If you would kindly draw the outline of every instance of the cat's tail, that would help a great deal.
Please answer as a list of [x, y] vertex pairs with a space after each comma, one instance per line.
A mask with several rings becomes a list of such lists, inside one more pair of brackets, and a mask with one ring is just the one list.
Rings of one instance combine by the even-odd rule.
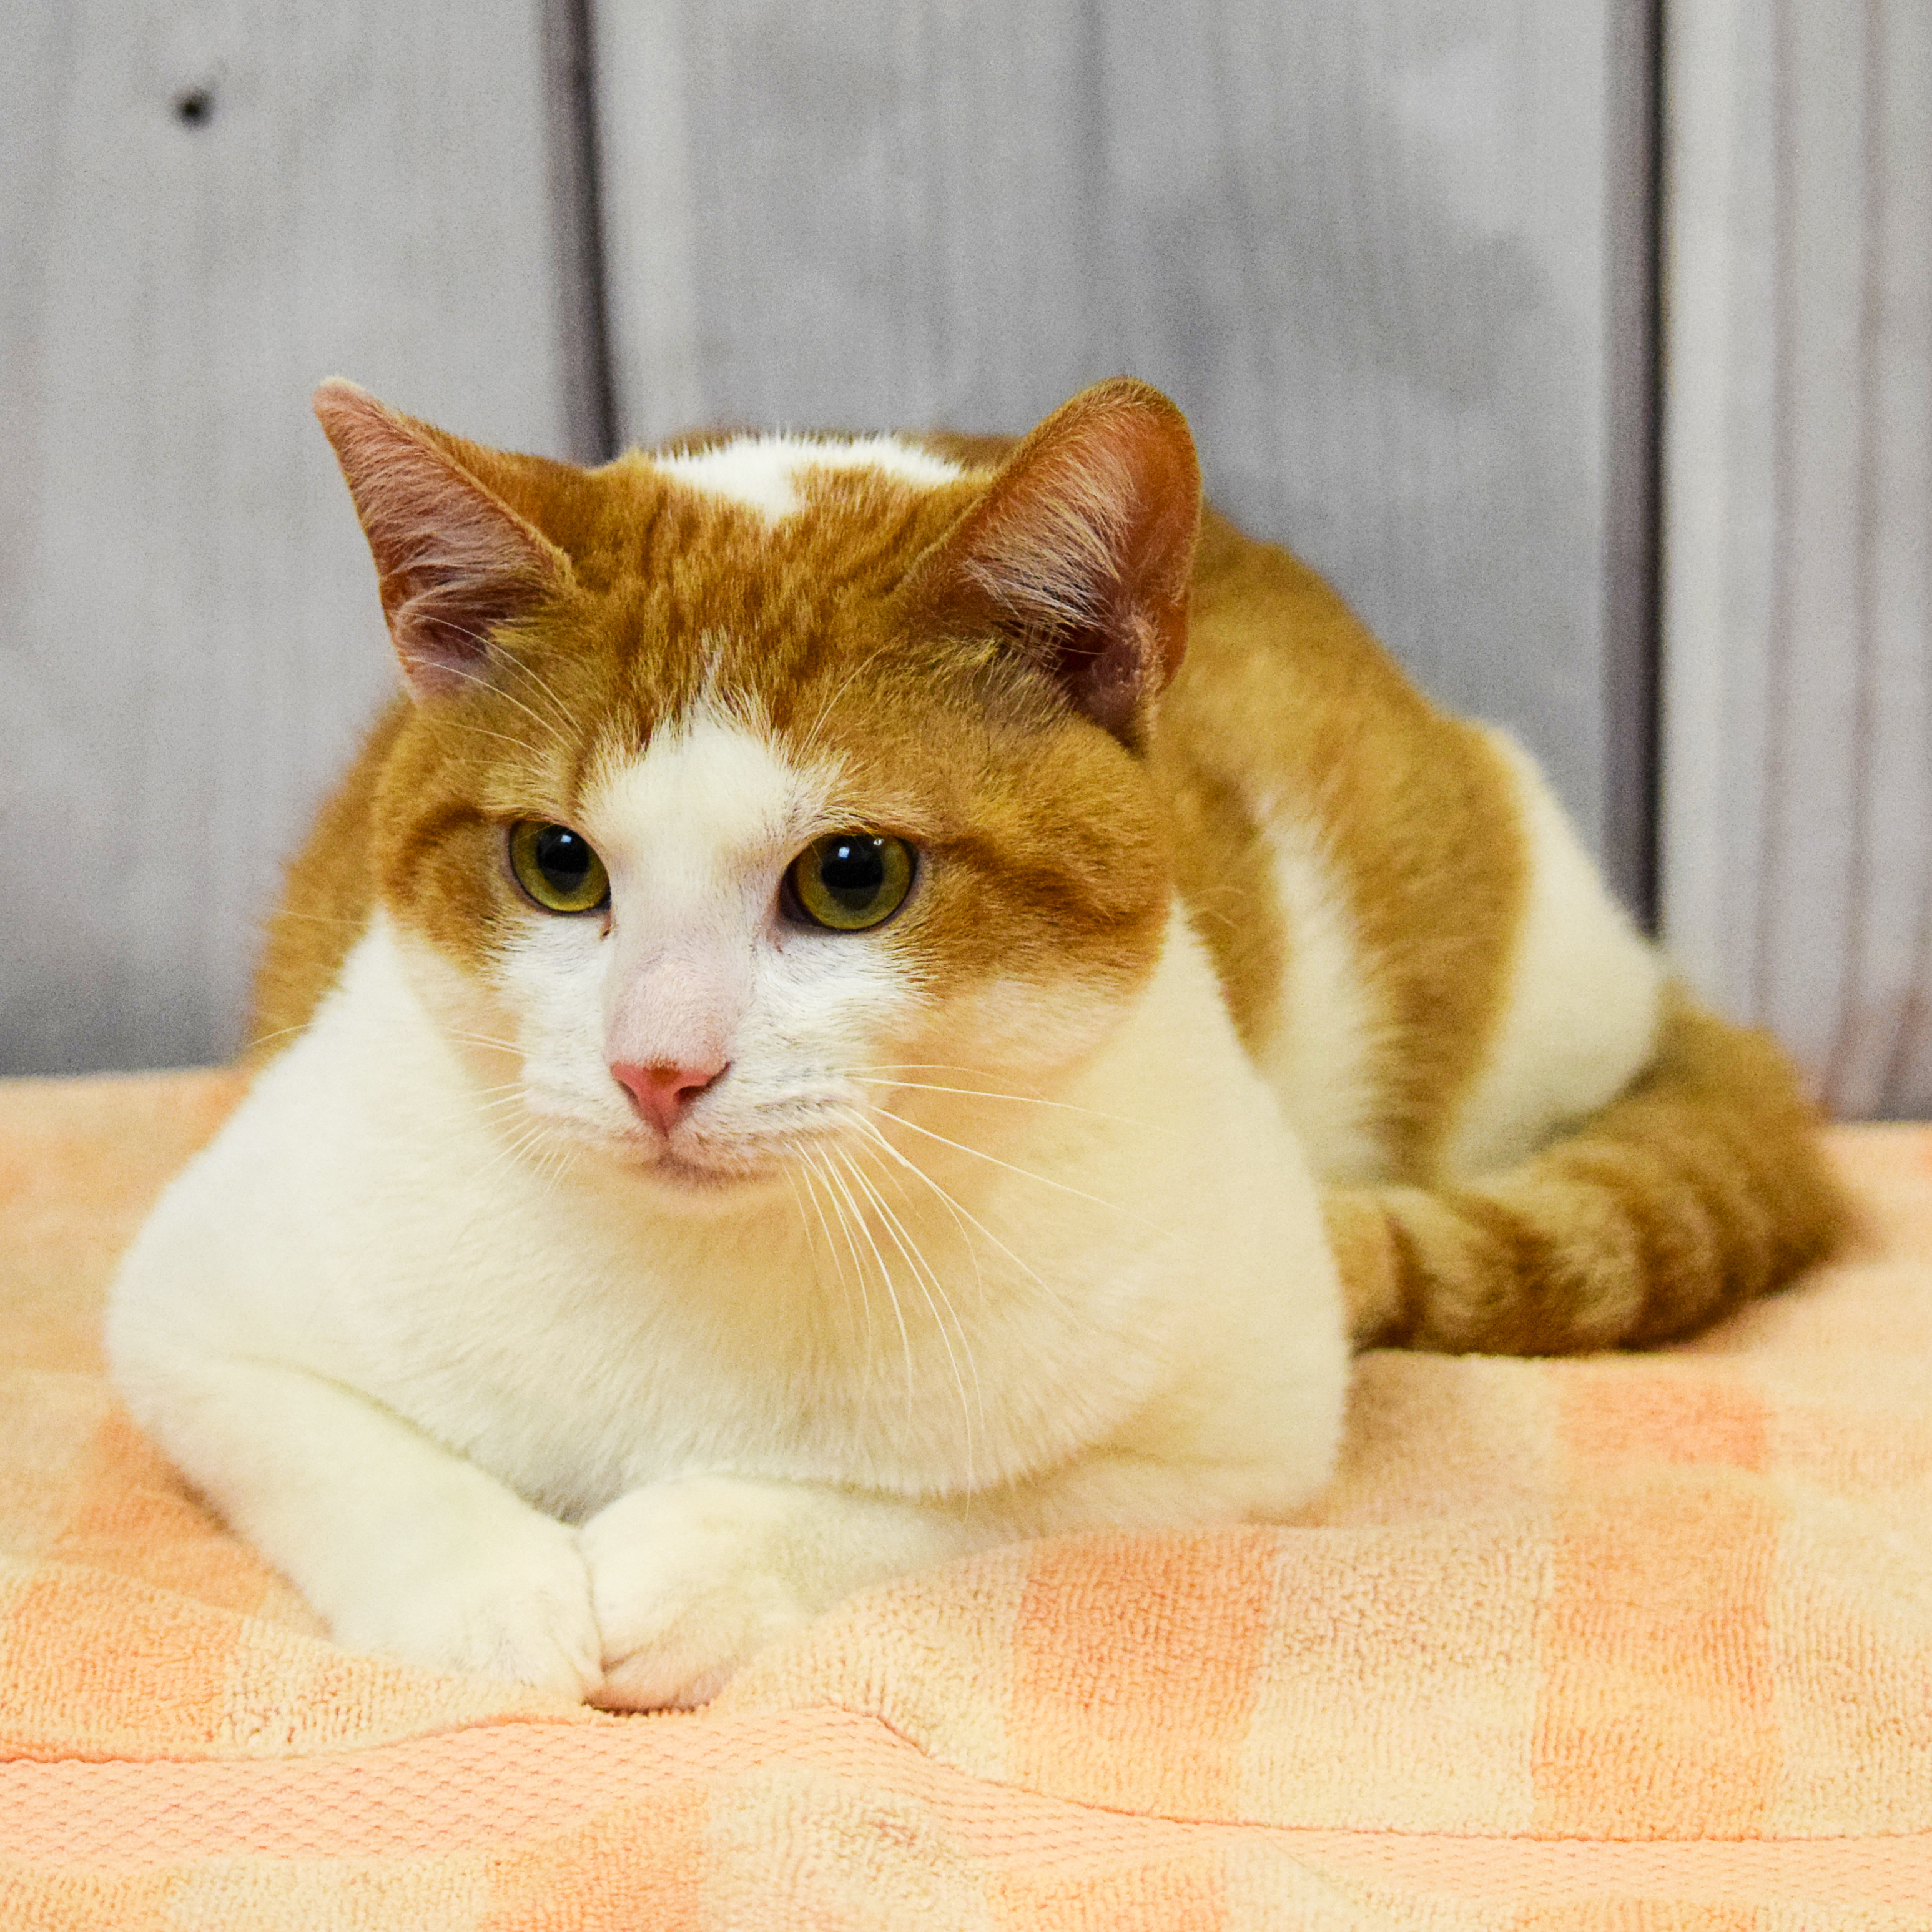
[[1338, 1188], [1324, 1202], [1357, 1345], [1536, 1355], [1660, 1342], [1698, 1329], [1748, 1299], [1774, 1291], [1831, 1250], [1846, 1211], [1820, 1140], [1820, 1123], [1783, 1053], [1768, 1036], [1723, 1023], [1673, 989], [1654, 1063], [1623, 1096], [1513, 1168], [1451, 1186]]

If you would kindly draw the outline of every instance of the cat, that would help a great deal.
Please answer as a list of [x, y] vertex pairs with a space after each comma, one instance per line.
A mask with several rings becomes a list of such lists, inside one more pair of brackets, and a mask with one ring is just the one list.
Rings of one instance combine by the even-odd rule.
[[292, 868], [259, 976], [248, 1096], [161, 1201], [118, 1273], [106, 1330], [112, 1371], [134, 1418], [350, 1646], [631, 1710], [701, 1703], [762, 1646], [861, 1587], [1010, 1538], [1288, 1518], [1318, 1492], [1335, 1460], [1353, 1342], [1543, 1352], [1665, 1339], [1785, 1280], [1830, 1244], [1839, 1211], [1810, 1110], [1774, 1046], [1698, 1011], [1610, 896], [1532, 760], [1508, 737], [1432, 709], [1313, 572], [1204, 508], [1189, 427], [1157, 391], [1120, 378], [1077, 395], [1016, 444], [938, 436], [703, 437], [588, 470], [466, 442], [333, 380], [315, 399], [368, 539], [406, 693], [385, 714]]

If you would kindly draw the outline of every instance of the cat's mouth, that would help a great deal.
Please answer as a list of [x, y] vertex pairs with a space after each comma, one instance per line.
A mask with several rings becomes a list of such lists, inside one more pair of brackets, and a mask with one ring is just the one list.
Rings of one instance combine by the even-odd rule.
[[683, 1198], [717, 1198], [776, 1184], [794, 1171], [807, 1146], [840, 1138], [837, 1127], [818, 1118], [806, 1124], [791, 1121], [783, 1131], [758, 1130], [741, 1135], [702, 1121], [681, 1123], [678, 1131], [668, 1138], [636, 1124], [615, 1130], [565, 1116], [550, 1122], [567, 1138], [595, 1148], [633, 1176], [656, 1183], [668, 1193]]

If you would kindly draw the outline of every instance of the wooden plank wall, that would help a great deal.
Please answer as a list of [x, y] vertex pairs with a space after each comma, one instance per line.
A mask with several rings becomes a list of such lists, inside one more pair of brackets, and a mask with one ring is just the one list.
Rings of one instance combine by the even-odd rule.
[[[1347, 0], [1285, 8], [1270, 1], [607, 0], [594, 8], [607, 253], [587, 245], [568, 68], [585, 0], [360, 0], [278, 9], [254, 0], [72, 0], [1, 11], [0, 514], [8, 535], [0, 590], [0, 1069], [20, 1071], [206, 1059], [232, 1045], [259, 911], [304, 818], [389, 677], [367, 562], [304, 400], [319, 375], [340, 368], [406, 406], [482, 437], [544, 451], [595, 451], [608, 416], [640, 440], [705, 421], [1021, 428], [1090, 378], [1127, 368], [1171, 388], [1196, 421], [1216, 494], [1253, 527], [1302, 548], [1446, 698], [1512, 722], [1543, 756], [1622, 879], [1641, 890], [1643, 826], [1644, 0]], [[614, 354], [596, 355], [601, 269]]]
[[598, 13], [604, 202], [616, 406], [626, 437], [646, 441], [705, 422], [1021, 430], [1085, 382], [1124, 369], [1168, 388], [1194, 421], [1212, 493], [1252, 530], [1290, 542], [1334, 579], [1430, 688], [1454, 704], [1510, 722], [1540, 754], [1633, 899], [1646, 892], [1650, 622], [1646, 542], [1648, 8], [1635, 0], [1456, 0], [1282, 6], [1275, 0], [626, 0]]
[[1834, 1108], [1847, 1114], [1932, 1113], [1932, 8], [1909, 0], [1835, 9], [1787, 0], [1672, 0], [1667, 49], [1670, 142], [1664, 570], [1666, 691], [1663, 891], [1667, 938], [1698, 985], [1726, 1010], [1771, 1024], [1799, 1054]]
[[260, 915], [279, 865], [391, 677], [367, 553], [306, 398], [321, 375], [341, 370], [407, 407], [510, 443], [556, 451], [588, 434], [572, 374], [572, 320], [557, 265], [571, 249], [572, 189], [545, 113], [546, 75], [568, 52], [547, 44], [540, 0], [335, 0], [328, 8], [138, 0], [70, 0], [0, 10], [0, 1070], [46, 1071], [208, 1060], [232, 1048]]

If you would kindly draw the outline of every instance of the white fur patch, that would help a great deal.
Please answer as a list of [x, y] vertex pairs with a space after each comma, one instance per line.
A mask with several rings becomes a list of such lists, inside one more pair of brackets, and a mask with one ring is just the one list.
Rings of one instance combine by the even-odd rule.
[[1286, 959], [1276, 1028], [1257, 1058], [1322, 1179], [1335, 1184], [1364, 1184], [1384, 1177], [1388, 1157], [1376, 1130], [1375, 1046], [1378, 1028], [1376, 997], [1361, 968], [1361, 948], [1343, 892], [1315, 827], [1304, 818], [1282, 817], [1270, 827], [1275, 856], [1275, 881], [1287, 928]]
[[966, 473], [959, 465], [886, 434], [849, 440], [766, 435], [745, 436], [700, 453], [652, 459], [659, 470], [681, 484], [757, 511], [770, 520], [778, 521], [802, 507], [799, 490], [804, 478], [814, 470], [871, 470], [894, 480], [928, 488], [958, 480]]
[[1559, 1130], [1609, 1103], [1646, 1064], [1654, 1046], [1663, 970], [1660, 958], [1612, 896], [1533, 760], [1508, 734], [1492, 729], [1486, 735], [1510, 769], [1516, 785], [1527, 845], [1528, 896], [1512, 959], [1508, 992], [1486, 1057], [1444, 1140], [1443, 1168], [1452, 1178], [1496, 1170], [1523, 1158]]
[[584, 828], [617, 879], [619, 868], [647, 866], [653, 895], [675, 894], [680, 901], [715, 888], [721, 868], [782, 848], [786, 858], [819, 829], [827, 776], [802, 773], [764, 736], [733, 718], [703, 711], [694, 718], [654, 737], [642, 756], [622, 765], [593, 786], [585, 806]]

